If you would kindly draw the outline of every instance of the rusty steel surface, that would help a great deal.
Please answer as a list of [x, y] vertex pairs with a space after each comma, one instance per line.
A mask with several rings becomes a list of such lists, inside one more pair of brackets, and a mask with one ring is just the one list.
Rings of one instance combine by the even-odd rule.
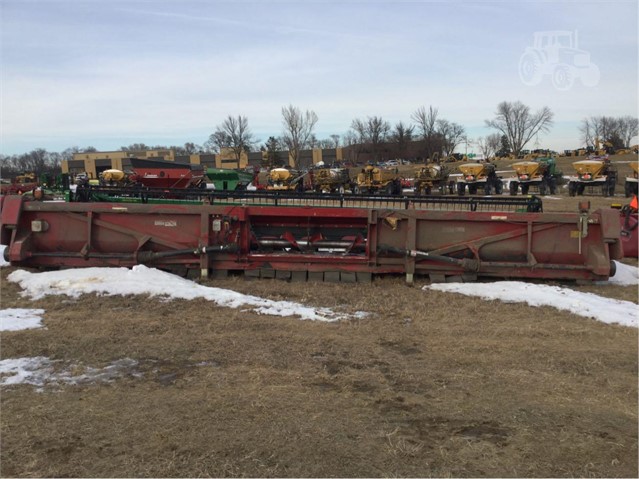
[[427, 275], [434, 280], [458, 279], [473, 280], [479, 277], [590, 280], [606, 279], [613, 274], [611, 260], [622, 257], [618, 211], [604, 209], [589, 213], [545, 213], [490, 211], [449, 211], [409, 209], [300, 207], [191, 204], [151, 204], [27, 202], [19, 197], [6, 197], [3, 202], [0, 229], [7, 259], [15, 266], [48, 267], [129, 266], [141, 264], [178, 271], [193, 271], [204, 276], [213, 271], [242, 271], [255, 276], [306, 279], [323, 275], [348, 281], [370, 280], [371, 275], [389, 273], [405, 274], [410, 281], [414, 275]]

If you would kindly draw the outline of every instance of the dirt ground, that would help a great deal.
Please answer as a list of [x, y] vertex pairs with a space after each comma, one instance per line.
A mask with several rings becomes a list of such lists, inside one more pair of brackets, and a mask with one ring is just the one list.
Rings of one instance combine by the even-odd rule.
[[[143, 297], [54, 297], [33, 301], [21, 297], [19, 287], [5, 278], [14, 268], [1, 268], [1, 308], [24, 307], [46, 309], [43, 329], [1, 333], [2, 358], [45, 356], [76, 375], [118, 364], [118, 372], [107, 381], [86, 381], [76, 385], [57, 384], [39, 389], [24, 385], [0, 388], [1, 477], [612, 477], [638, 477], [637, 385], [638, 329], [601, 323], [547, 307], [538, 308], [421, 289], [427, 282], [420, 278], [412, 288], [399, 277], [376, 278], [371, 284], [288, 283], [277, 280], [248, 281], [238, 276], [204, 283], [274, 299], [284, 299], [351, 312], [370, 312], [364, 319], [324, 323], [258, 315], [249, 311], [217, 307], [206, 301], [167, 301]], [[637, 286], [562, 286], [638, 303]], [[578, 198], [545, 199], [545, 211], [576, 211]], [[626, 202], [624, 198], [591, 198], [593, 207]]]

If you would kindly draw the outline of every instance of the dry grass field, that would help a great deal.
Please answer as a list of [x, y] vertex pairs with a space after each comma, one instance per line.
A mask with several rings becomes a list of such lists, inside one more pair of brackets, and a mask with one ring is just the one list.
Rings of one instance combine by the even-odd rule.
[[[54, 297], [33, 301], [21, 297], [19, 287], [5, 278], [14, 268], [0, 269], [2, 308], [22, 307], [46, 309], [43, 329], [2, 333], [2, 358], [46, 356], [78, 374], [123, 360], [120, 374], [109, 382], [89, 381], [76, 385], [49, 386], [39, 391], [28, 385], [1, 387], [0, 472], [1, 477], [626, 477], [638, 477], [637, 368], [638, 329], [604, 324], [549, 307], [538, 308], [421, 289], [423, 278], [410, 288], [401, 277], [377, 278], [369, 284], [289, 283], [276, 280], [250, 281], [236, 277], [204, 283], [273, 299], [284, 299], [351, 312], [369, 311], [367, 318], [331, 323], [265, 316], [241, 310], [217, 307], [206, 301], [164, 301], [143, 297]], [[637, 286], [568, 285], [572, 289], [637, 302]], [[565, 197], [543, 202], [545, 211], [575, 211], [578, 199]], [[591, 197], [593, 208], [627, 200]]]

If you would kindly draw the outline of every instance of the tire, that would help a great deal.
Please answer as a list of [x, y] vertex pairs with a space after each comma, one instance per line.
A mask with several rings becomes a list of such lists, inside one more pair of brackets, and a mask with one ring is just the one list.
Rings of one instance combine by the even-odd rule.
[[587, 87], [591, 87], [595, 86], [599, 83], [600, 77], [600, 71], [597, 65], [591, 64], [585, 69], [580, 70], [580, 78], [583, 85]]
[[425, 186], [423, 189], [423, 195], [431, 195], [432, 191], [431, 187], [429, 186]]
[[552, 177], [549, 182], [549, 186], [550, 192], [551, 195], [555, 195], [557, 192], [557, 182], [555, 178], [553, 177]]
[[561, 64], [556, 66], [553, 72], [552, 77], [552, 81], [553, 85], [557, 90], [562, 91], [566, 91], [571, 89], [574, 84], [575, 76], [572, 68], [565, 64]]
[[458, 196], [464, 196], [465, 192], [465, 184], [460, 182], [461, 183], [457, 183], [457, 192]]
[[357, 185], [355, 185], [352, 190], [354, 195], [355, 193], [356, 195], [361, 194], [361, 190], [359, 186]]
[[521, 184], [521, 191], [523, 196], [528, 195], [529, 189], [529, 185], [527, 184]]
[[501, 180], [497, 180], [495, 184], [495, 194], [500, 195], [502, 195], [503, 191], [503, 183]]
[[469, 183], [468, 188], [468, 190], [470, 195], [474, 195], [477, 194], [477, 185], [470, 185]]
[[342, 195], [345, 193], [345, 187], [342, 185], [340, 185], [337, 191], [338, 191], [339, 194]]
[[577, 185], [577, 195], [581, 196], [584, 193], [586, 185], [581, 183]]
[[488, 195], [492, 195], [492, 186], [491, 184], [487, 182], [484, 189], [484, 194], [488, 196]]
[[624, 193], [626, 198], [632, 196], [632, 185], [630, 182], [626, 181], [624, 185]]
[[511, 181], [509, 185], [509, 192], [511, 196], [516, 196], [517, 194], [517, 189], [518, 191], [519, 186], [518, 182], [515, 181]]
[[576, 194], [577, 188], [577, 184], [574, 182], [570, 181], [568, 184], [568, 190], [569, 196], [574, 197]]
[[523, 83], [528, 86], [533, 86], [538, 85], [541, 81], [543, 76], [542, 65], [543, 62], [538, 52], [530, 51], [523, 54], [520, 59], [518, 69], [520, 78]]
[[547, 193], [547, 183], [545, 177], [541, 182], [539, 186], [539, 191], [541, 196], [545, 196]]
[[385, 194], [390, 196], [394, 194], [394, 190], [395, 190], [393, 182], [389, 182], [385, 187], [384, 190]]

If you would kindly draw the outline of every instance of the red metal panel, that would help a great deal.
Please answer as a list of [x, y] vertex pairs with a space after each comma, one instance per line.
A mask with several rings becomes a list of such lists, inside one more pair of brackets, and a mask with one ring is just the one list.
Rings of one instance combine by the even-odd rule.
[[420, 274], [442, 276], [580, 279], [603, 279], [610, 275], [610, 261], [618, 257], [618, 233], [611, 224], [611, 210], [596, 211], [588, 215], [551, 213], [483, 212], [256, 206], [162, 205], [99, 203], [78, 203], [4, 202], [2, 229], [14, 227], [9, 254], [13, 264], [29, 266], [60, 266], [134, 265], [140, 263], [166, 268], [237, 270], [314, 271]]

